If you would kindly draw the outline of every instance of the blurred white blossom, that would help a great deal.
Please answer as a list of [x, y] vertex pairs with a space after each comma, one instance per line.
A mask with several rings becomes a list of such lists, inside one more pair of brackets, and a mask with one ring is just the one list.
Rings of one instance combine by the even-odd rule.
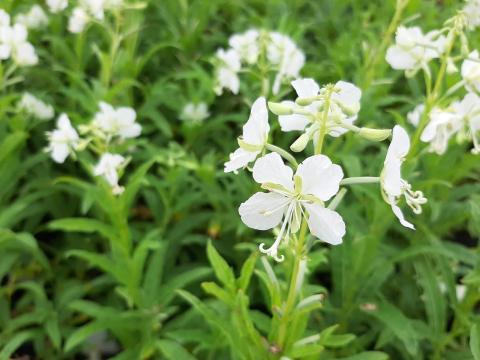
[[82, 32], [89, 21], [90, 19], [87, 13], [84, 9], [80, 7], [75, 7], [77, 8], [74, 8], [68, 22], [68, 30], [73, 33], [78, 33]]
[[463, 11], [467, 19], [467, 25], [468, 29], [472, 30], [479, 26], [480, 24], [480, 0], [466, 0], [466, 3], [463, 9]]
[[216, 84], [214, 90], [217, 95], [221, 95], [224, 88], [229, 89], [232, 93], [237, 94], [239, 90], [240, 85], [240, 81], [238, 77], [238, 73], [241, 67], [240, 57], [236, 51], [232, 49], [226, 50], [222, 49], [218, 49], [216, 53], [216, 58], [220, 64], [216, 70]]
[[121, 139], [134, 138], [139, 136], [142, 130], [141, 125], [136, 122], [136, 114], [135, 110], [129, 107], [121, 107], [115, 108], [109, 104], [104, 102], [100, 102], [99, 107], [100, 107], [100, 111], [96, 113], [92, 124], [104, 132], [107, 137], [119, 136]]
[[30, 66], [38, 64], [38, 58], [34, 48], [27, 40], [28, 34], [27, 28], [21, 24], [15, 24], [10, 27], [10, 16], [4, 11], [0, 9], [0, 60], [5, 60], [11, 58], [19, 66]]
[[118, 154], [104, 153], [101, 157], [98, 163], [93, 170], [93, 174], [96, 176], [102, 176], [109, 184], [112, 188], [112, 192], [116, 195], [121, 194], [125, 189], [118, 184], [119, 178], [118, 170], [126, 165], [126, 159], [122, 156]]
[[461, 74], [463, 79], [465, 83], [465, 86], [468, 91], [475, 91], [480, 92], [480, 60], [478, 51], [475, 50], [469, 54], [467, 58], [463, 62], [461, 68]]
[[48, 120], [54, 117], [54, 110], [52, 106], [45, 103], [31, 94], [27, 92], [23, 94], [23, 95], [19, 103], [19, 108], [29, 114], [39, 119], [44, 120]]
[[260, 45], [258, 39], [260, 35], [259, 31], [255, 29], [251, 29], [241, 34], [235, 34], [230, 37], [229, 42], [230, 47], [236, 51], [242, 61], [244, 61], [249, 64], [253, 64], [257, 61], [260, 51]]
[[480, 97], [474, 93], [469, 93], [460, 101], [453, 102], [451, 106], [452, 110], [458, 117], [460, 130], [464, 132], [467, 138], [472, 140], [473, 144], [472, 154], [480, 154]]
[[429, 120], [420, 137], [421, 141], [429, 143], [429, 151], [440, 155], [445, 153], [450, 139], [461, 127], [461, 122], [458, 114], [450, 109], [433, 108], [429, 115]]
[[47, 137], [49, 141], [49, 145], [47, 148], [47, 152], [49, 152], [53, 160], [58, 163], [63, 163], [70, 154], [74, 151], [80, 140], [77, 132], [71, 124], [70, 120], [66, 114], [61, 114], [57, 121], [57, 128], [53, 131], [47, 133]]
[[181, 119], [188, 122], [199, 123], [208, 118], [210, 114], [208, 110], [208, 107], [206, 103], [201, 102], [199, 103], [189, 103], [185, 105], [180, 116]]
[[46, 3], [49, 9], [52, 13], [57, 13], [67, 8], [68, 4], [68, 0], [46, 0]]
[[48, 17], [40, 5], [34, 4], [28, 12], [17, 15], [15, 19], [17, 23], [21, 24], [30, 29], [35, 29], [43, 27], [48, 24]]

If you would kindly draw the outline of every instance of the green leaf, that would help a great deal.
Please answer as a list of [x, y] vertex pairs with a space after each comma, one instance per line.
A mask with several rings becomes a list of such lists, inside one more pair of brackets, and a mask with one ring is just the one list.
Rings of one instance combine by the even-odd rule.
[[196, 358], [191, 355], [188, 351], [175, 341], [169, 340], [158, 340], [156, 343], [159, 349], [164, 356], [169, 360], [196, 360]]
[[0, 360], [10, 360], [11, 355], [24, 343], [30, 340], [35, 338], [39, 333], [33, 330], [27, 330], [29, 331], [24, 331], [16, 334], [5, 344], [0, 352]]
[[234, 298], [226, 291], [213, 282], [205, 282], [201, 284], [204, 291], [211, 295], [215, 296], [217, 298], [221, 301], [230, 306], [233, 307], [235, 304]]
[[238, 287], [244, 291], [248, 288], [252, 275], [253, 274], [258, 257], [258, 251], [254, 251], [245, 262], [242, 267], [239, 279], [238, 280]]
[[99, 321], [93, 321], [86, 325], [79, 328], [70, 335], [67, 339], [64, 347], [64, 351], [67, 352], [71, 350], [75, 347], [83, 343], [92, 335], [100, 331], [107, 329], [107, 325]]
[[470, 333], [470, 338], [469, 343], [471, 352], [475, 360], [480, 360], [480, 336], [479, 325], [475, 324], [471, 326]]
[[236, 290], [235, 289], [235, 277], [233, 271], [225, 260], [224, 260], [213, 246], [210, 240], [207, 246], [207, 255], [210, 262], [214, 270], [216, 277], [228, 288], [232, 291]]
[[68, 232], [74, 232], [93, 233], [97, 232], [114, 243], [117, 239], [117, 234], [113, 227], [102, 222], [97, 220], [86, 218], [63, 218], [65, 219], [54, 220], [48, 224], [48, 228], [55, 230], [60, 230]]

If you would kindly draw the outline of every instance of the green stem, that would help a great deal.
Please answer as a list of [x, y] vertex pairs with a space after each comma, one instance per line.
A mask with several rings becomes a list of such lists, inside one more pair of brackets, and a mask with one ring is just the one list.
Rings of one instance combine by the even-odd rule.
[[291, 164], [294, 168], [298, 168], [298, 164], [296, 160], [290, 153], [283, 149], [279, 147], [272, 144], [267, 143], [265, 147], [266, 149], [277, 153]]
[[341, 181], [340, 184], [343, 185], [361, 184], [374, 183], [379, 183], [380, 181], [380, 177], [349, 177], [351, 178], [346, 178]]
[[318, 139], [317, 143], [315, 147], [315, 154], [321, 154], [323, 146], [324, 140], [327, 130], [327, 123], [330, 106], [331, 96], [334, 90], [334, 86], [333, 85], [329, 85], [326, 91], [326, 93], [324, 105], [324, 109], [322, 115], [319, 133]]

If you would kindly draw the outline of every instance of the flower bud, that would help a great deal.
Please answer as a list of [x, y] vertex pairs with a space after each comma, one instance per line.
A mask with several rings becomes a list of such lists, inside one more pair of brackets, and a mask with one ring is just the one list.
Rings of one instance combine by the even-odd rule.
[[311, 104], [315, 99], [311, 98], [297, 98], [295, 102], [296, 102], [297, 105], [302, 106], [307, 106]]
[[361, 128], [358, 134], [362, 137], [368, 140], [375, 141], [382, 141], [386, 139], [391, 135], [392, 131], [391, 129], [379, 129], [365, 128]]
[[448, 57], [447, 60], [447, 65], [446, 72], [449, 74], [453, 74], [458, 72], [458, 69], [453, 60], [451, 57]]
[[346, 116], [353, 116], [357, 114], [360, 110], [360, 104], [361, 103], [357, 102], [351, 104], [347, 104], [343, 102], [339, 101], [335, 101], [340, 107]]
[[270, 110], [270, 111], [276, 115], [291, 115], [293, 112], [292, 107], [283, 103], [269, 102], [268, 101], [268, 106]]
[[300, 152], [304, 150], [308, 143], [310, 139], [310, 137], [309, 135], [304, 133], [290, 146], [290, 149], [295, 152]]

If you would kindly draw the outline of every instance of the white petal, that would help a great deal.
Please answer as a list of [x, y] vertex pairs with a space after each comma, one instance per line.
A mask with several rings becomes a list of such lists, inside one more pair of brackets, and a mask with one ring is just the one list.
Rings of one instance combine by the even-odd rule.
[[397, 197], [401, 195], [402, 191], [401, 165], [401, 161], [395, 158], [391, 158], [390, 160], [385, 162], [384, 168], [382, 176], [382, 184], [383, 188], [388, 195], [391, 196]]
[[[281, 130], [286, 132], [291, 131], [303, 131], [308, 124], [309, 120], [307, 116], [296, 114], [290, 115], [280, 115], [278, 118], [281, 128]], [[296, 104], [292, 101], [282, 101], [281, 104], [290, 105]]]
[[390, 64], [393, 69], [400, 70], [408, 70], [413, 69], [417, 66], [417, 62], [410, 52], [408, 52], [396, 45], [392, 45], [394, 46], [389, 47], [386, 54], [386, 61]]
[[279, 154], [275, 153], [270, 153], [257, 160], [253, 168], [253, 177], [256, 182], [261, 184], [266, 183], [272, 183], [284, 186], [287, 190], [293, 191], [294, 185], [292, 177], [293, 177], [293, 170], [289, 167], [285, 165]]
[[285, 211], [288, 205], [291, 200], [279, 194], [270, 192], [269, 193], [257, 192], [246, 201], [239, 206], [239, 213], [242, 220], [248, 227], [259, 230], [266, 230], [271, 229], [278, 225], [281, 221]]
[[415, 229], [414, 225], [409, 222], [405, 220], [403, 213], [399, 207], [395, 204], [395, 199], [391, 198], [390, 199], [390, 204], [393, 212], [398, 219], [402, 226], [403, 225], [405, 227], [415, 230]]
[[324, 201], [328, 200], [336, 194], [339, 190], [340, 182], [343, 178], [343, 170], [339, 165], [333, 164], [327, 156], [323, 155], [316, 155], [308, 158], [301, 163], [298, 168], [296, 174], [302, 178], [302, 194], [310, 194], [315, 196]]
[[61, 144], [54, 144], [51, 149], [51, 156], [54, 161], [58, 163], [63, 163], [66, 159], [68, 156], [70, 152], [69, 148], [67, 144], [63, 144], [59, 143]]
[[358, 112], [360, 105], [359, 103], [361, 98], [361, 91], [358, 87], [351, 83], [343, 81], [339, 81], [335, 84], [335, 88], [339, 89], [341, 91], [333, 93], [331, 97], [335, 100], [343, 104], [347, 107], [353, 110], [358, 110], [353, 112]]
[[253, 152], [247, 151], [239, 147], [235, 152], [230, 154], [230, 160], [224, 164], [224, 172], [229, 172], [236, 171], [245, 167], [251, 162], [255, 160], [259, 152]]
[[397, 125], [393, 128], [392, 135], [392, 140], [387, 151], [386, 162], [391, 158], [402, 159], [407, 155], [410, 148], [410, 140], [408, 134], [401, 126]]
[[313, 79], [309, 78], [304, 78], [306, 79], [298, 79], [291, 82], [291, 84], [294, 88], [298, 96], [302, 98], [307, 97], [313, 97], [317, 95], [318, 95], [320, 88], [318, 84]]
[[261, 146], [265, 145], [267, 140], [270, 127], [268, 123], [268, 111], [265, 98], [260, 96], [253, 104], [251, 109], [250, 116], [247, 122], [243, 127], [243, 140], [247, 143], [253, 145], [257, 145]]
[[341, 216], [336, 212], [316, 204], [306, 204], [305, 207], [309, 214], [308, 223], [311, 233], [319, 239], [332, 245], [337, 245], [342, 243], [342, 239], [346, 232], [345, 224]]

